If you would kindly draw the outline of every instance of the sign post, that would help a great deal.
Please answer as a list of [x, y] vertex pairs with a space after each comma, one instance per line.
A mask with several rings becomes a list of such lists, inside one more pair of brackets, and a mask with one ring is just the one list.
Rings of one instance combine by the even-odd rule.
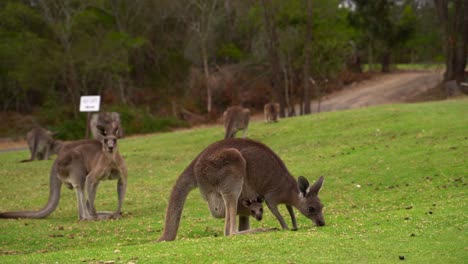
[[86, 132], [85, 136], [86, 140], [89, 136], [90, 124], [90, 118], [91, 112], [99, 112], [100, 108], [100, 103], [101, 97], [99, 96], [81, 96], [80, 99], [80, 112], [87, 112], [86, 128]]

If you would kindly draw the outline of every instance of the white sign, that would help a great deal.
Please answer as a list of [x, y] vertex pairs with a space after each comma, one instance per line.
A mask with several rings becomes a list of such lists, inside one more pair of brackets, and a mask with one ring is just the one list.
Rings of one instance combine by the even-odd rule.
[[81, 96], [80, 101], [80, 112], [98, 112], [100, 108], [100, 101], [101, 97], [99, 96]]

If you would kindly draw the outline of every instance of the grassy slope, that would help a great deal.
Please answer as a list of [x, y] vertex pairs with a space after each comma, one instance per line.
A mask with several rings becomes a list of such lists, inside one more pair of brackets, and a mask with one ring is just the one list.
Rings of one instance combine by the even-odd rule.
[[[223, 221], [211, 217], [197, 190], [191, 193], [186, 204], [177, 240], [169, 243], [154, 243], [161, 233], [167, 200], [172, 184], [188, 163], [207, 145], [223, 136], [221, 126], [121, 140], [120, 148], [126, 159], [130, 174], [124, 218], [118, 221], [77, 222], [75, 194], [64, 187], [59, 208], [48, 218], [40, 220], [0, 220], [0, 263], [70, 263], [112, 261], [119, 263], [178, 262], [211, 262], [220, 263], [248, 261], [283, 263], [324, 262], [398, 262], [401, 255], [408, 261], [419, 263], [435, 262], [444, 263], [465, 262], [468, 258], [466, 179], [468, 172], [468, 100], [406, 105], [393, 105], [285, 119], [275, 124], [252, 123], [248, 135], [265, 143], [278, 153], [294, 175], [304, 175], [312, 182], [321, 175], [325, 175], [325, 183], [321, 193], [327, 225], [322, 228], [313, 227], [311, 221], [298, 214], [299, 232], [283, 231], [244, 236], [222, 237]], [[39, 208], [45, 203], [48, 190], [48, 171], [53, 161], [36, 162], [21, 164], [16, 162], [28, 156], [26, 151], [0, 154], [0, 211], [27, 208]], [[115, 182], [103, 182], [98, 190], [97, 209], [112, 210], [116, 205]], [[263, 222], [252, 222], [254, 227], [280, 227], [271, 213], [266, 211]], [[284, 217], [287, 212], [281, 207]]]

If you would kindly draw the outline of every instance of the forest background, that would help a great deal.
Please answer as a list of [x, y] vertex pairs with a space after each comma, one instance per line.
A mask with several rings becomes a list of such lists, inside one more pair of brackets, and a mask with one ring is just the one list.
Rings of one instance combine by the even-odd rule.
[[281, 104], [281, 116], [311, 114], [310, 101], [368, 77], [375, 71], [389, 72], [396, 69], [396, 64], [428, 64], [439, 63], [445, 65], [444, 80], [464, 81], [468, 38], [468, 2], [461, 0], [287, 0], [147, 0], [135, 1], [113, 0], [7, 0], [0, 3], [0, 137], [22, 136], [33, 126], [39, 125], [59, 133], [57, 137], [63, 139], [81, 138], [85, 134], [86, 114], [78, 112], [81, 95], [102, 95], [101, 110], [120, 112], [127, 134], [152, 132], [216, 121], [228, 105], [241, 104], [258, 113], [266, 102], [275, 101]]

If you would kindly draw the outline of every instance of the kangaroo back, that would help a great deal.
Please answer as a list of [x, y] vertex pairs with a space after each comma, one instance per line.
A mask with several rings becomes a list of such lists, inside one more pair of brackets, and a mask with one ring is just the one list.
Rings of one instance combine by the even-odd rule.
[[62, 182], [57, 178], [57, 166], [55, 161], [50, 173], [49, 197], [47, 204], [41, 209], [37, 211], [28, 211], [6, 212], [0, 213], [0, 218], [43, 218], [49, 215], [55, 210], [59, 203]]

